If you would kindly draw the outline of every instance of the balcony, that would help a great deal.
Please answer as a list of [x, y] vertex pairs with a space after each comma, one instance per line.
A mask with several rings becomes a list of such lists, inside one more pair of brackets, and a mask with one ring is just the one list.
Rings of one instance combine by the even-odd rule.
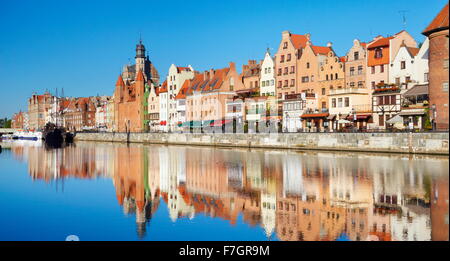
[[353, 94], [368, 94], [368, 90], [365, 88], [342, 88], [340, 89], [334, 89], [330, 90], [329, 95], [336, 95]]

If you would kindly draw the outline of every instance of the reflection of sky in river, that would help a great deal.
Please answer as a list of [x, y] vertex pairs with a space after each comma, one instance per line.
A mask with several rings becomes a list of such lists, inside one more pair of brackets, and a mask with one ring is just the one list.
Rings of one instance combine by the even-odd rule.
[[[352, 240], [427, 240], [449, 236], [431, 232], [448, 230], [448, 184], [448, 159], [437, 157], [322, 153], [307, 152], [226, 150], [207, 148], [166, 147], [158, 146], [133, 146], [80, 143], [76, 147], [58, 151], [47, 151], [19, 146], [4, 150], [0, 155], [0, 203], [3, 211], [0, 217], [0, 240], [63, 240], [69, 235], [77, 235], [82, 240], [138, 240], [141, 233], [143, 240], [268, 240], [264, 230], [273, 230], [271, 240], [333, 240], [345, 238]], [[150, 210], [145, 225], [137, 225], [138, 197], [147, 193], [144, 199]], [[199, 210], [203, 203], [220, 207], [227, 213], [206, 214]], [[225, 174], [226, 187], [209, 180], [205, 170], [220, 178]], [[150, 174], [140, 176], [133, 172], [135, 165], [143, 163], [140, 170]], [[169, 207], [178, 203], [178, 217]], [[151, 184], [155, 178], [158, 184], [157, 194]], [[118, 198], [119, 193], [125, 193], [125, 203]], [[82, 170], [87, 177], [73, 174]], [[141, 180], [146, 185], [139, 189]], [[181, 200], [170, 200], [177, 195]], [[53, 178], [57, 171], [60, 178]], [[67, 157], [74, 161], [68, 163]]]

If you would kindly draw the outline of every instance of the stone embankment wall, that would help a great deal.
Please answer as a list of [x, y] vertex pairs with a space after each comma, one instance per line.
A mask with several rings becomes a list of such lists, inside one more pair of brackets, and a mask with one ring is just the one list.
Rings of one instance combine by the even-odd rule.
[[202, 134], [174, 133], [78, 133], [74, 140], [112, 142], [122, 142], [177, 145], [194, 145], [209, 146], [232, 147], [267, 148], [272, 149], [326, 150], [347, 151], [376, 152], [401, 153], [415, 153], [448, 155], [449, 151], [449, 133], [302, 133], [280, 134], [216, 134], [208, 133]]

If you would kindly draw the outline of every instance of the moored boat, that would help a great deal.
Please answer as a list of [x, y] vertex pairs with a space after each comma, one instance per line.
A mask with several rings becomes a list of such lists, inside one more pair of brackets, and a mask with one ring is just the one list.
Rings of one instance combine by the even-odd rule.
[[12, 136], [13, 139], [30, 140], [41, 140], [43, 137], [43, 133], [39, 131], [31, 131], [19, 130], [15, 132], [14, 132]]

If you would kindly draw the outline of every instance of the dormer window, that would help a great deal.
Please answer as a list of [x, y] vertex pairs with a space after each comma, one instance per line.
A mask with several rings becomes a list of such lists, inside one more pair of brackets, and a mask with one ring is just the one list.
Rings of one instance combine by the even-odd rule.
[[382, 49], [381, 48], [377, 48], [376, 50], [375, 48], [375, 58], [382, 58], [383, 54], [382, 56]]

